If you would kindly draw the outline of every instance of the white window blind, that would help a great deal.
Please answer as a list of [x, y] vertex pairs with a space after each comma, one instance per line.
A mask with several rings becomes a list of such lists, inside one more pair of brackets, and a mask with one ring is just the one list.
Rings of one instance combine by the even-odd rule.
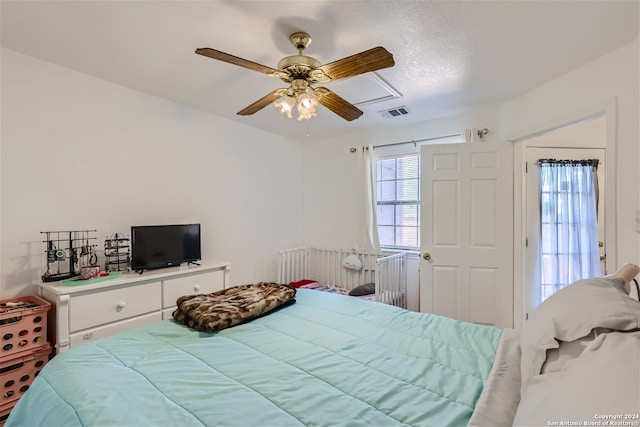
[[380, 247], [385, 249], [420, 250], [420, 182], [421, 178], [420, 161], [420, 149], [421, 145], [460, 143], [465, 141], [463, 134], [454, 134], [445, 136], [430, 138], [414, 141], [375, 146], [375, 204], [378, 235]]
[[404, 249], [419, 249], [420, 205], [420, 156], [415, 154], [396, 157], [383, 158], [376, 160], [376, 202], [378, 233], [381, 247]]

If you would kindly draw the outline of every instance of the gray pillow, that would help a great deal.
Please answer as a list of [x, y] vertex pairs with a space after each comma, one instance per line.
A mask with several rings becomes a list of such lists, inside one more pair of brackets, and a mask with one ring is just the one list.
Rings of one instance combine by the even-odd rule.
[[640, 327], [640, 303], [627, 295], [624, 289], [624, 277], [604, 277], [580, 280], [560, 290], [543, 302], [529, 317], [521, 331], [521, 347], [522, 351], [521, 368], [521, 392], [523, 396], [528, 385], [532, 378], [540, 374], [546, 358], [547, 350], [560, 347], [558, 341], [573, 341], [586, 336], [595, 328], [607, 328], [614, 331], [628, 331]]
[[375, 283], [368, 283], [366, 284], [360, 285], [352, 289], [349, 293], [350, 296], [359, 296], [370, 295], [375, 293]]

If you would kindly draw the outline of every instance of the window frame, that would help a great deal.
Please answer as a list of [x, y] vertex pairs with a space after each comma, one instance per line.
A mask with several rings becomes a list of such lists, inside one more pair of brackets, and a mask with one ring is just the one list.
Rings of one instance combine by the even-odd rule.
[[466, 130], [462, 133], [453, 133], [448, 135], [432, 137], [413, 141], [376, 145], [373, 146], [372, 167], [372, 175], [374, 191], [374, 208], [376, 212], [376, 225], [378, 233], [378, 240], [380, 240], [379, 235], [378, 215], [377, 186], [378, 181], [377, 177], [378, 161], [387, 158], [397, 158], [415, 154], [418, 158], [418, 174], [417, 227], [417, 247], [388, 246], [383, 244], [379, 241], [379, 245], [381, 250], [393, 252], [403, 252], [420, 253], [421, 235], [420, 237], [422, 208], [421, 204], [422, 180], [423, 173], [422, 168], [421, 149], [422, 145], [435, 145], [448, 144], [469, 143], [471, 139], [471, 130]]
[[[376, 225], [380, 242], [380, 249], [390, 251], [420, 251], [420, 215], [421, 203], [420, 199], [421, 187], [420, 147], [409, 143], [408, 146], [400, 147], [377, 147], [374, 160], [374, 176], [376, 220]], [[407, 180], [416, 180], [416, 199], [398, 200], [397, 193], [393, 201], [387, 201], [379, 200], [378, 188], [381, 182], [386, 182], [393, 181], [397, 190], [398, 181]], [[397, 227], [412, 228], [416, 230], [416, 246], [405, 246], [397, 244], [391, 244], [383, 243], [380, 239], [381, 234], [380, 229], [381, 225], [383, 227], [393, 227], [394, 243], [397, 243], [396, 236]], [[397, 172], [397, 160], [405, 157], [416, 157], [417, 165], [416, 164], [417, 176], [413, 177], [398, 179]], [[397, 206], [415, 206], [416, 217], [415, 220], [415, 225], [399, 225], [397, 218]], [[396, 163], [394, 170], [395, 174], [394, 179], [379, 179], [378, 174], [381, 161], [394, 159]], [[380, 224], [380, 209], [384, 206], [394, 206], [393, 224]]]

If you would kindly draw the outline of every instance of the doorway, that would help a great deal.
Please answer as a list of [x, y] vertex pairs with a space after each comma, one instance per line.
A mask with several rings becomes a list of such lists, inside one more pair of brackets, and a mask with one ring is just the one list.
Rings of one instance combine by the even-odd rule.
[[523, 275], [524, 279], [523, 294], [523, 320], [526, 321], [528, 314], [543, 301], [540, 258], [540, 197], [538, 160], [544, 158], [581, 160], [586, 159], [596, 159], [600, 162], [597, 169], [598, 183], [598, 237], [601, 261], [600, 270], [602, 275], [607, 274], [607, 248], [610, 243], [607, 239], [607, 189], [611, 187], [607, 180], [607, 122], [604, 116], [595, 119], [570, 125], [541, 136], [523, 142], [523, 161], [524, 165], [522, 222], [523, 226]]
[[526, 208], [525, 212], [526, 218], [527, 239], [525, 243], [525, 255], [527, 271], [527, 282], [525, 286], [525, 317], [543, 301], [545, 296], [543, 290], [544, 284], [542, 278], [544, 266], [541, 262], [541, 238], [542, 232], [541, 228], [540, 201], [540, 169], [537, 165], [538, 159], [549, 158], [560, 160], [582, 160], [593, 159], [598, 161], [597, 176], [598, 190], [597, 205], [598, 244], [600, 252], [600, 263], [599, 270], [603, 275], [607, 274], [606, 253], [606, 241], [605, 228], [606, 214], [604, 210], [604, 202], [606, 198], [605, 171], [605, 149], [573, 149], [529, 147], [526, 152]]

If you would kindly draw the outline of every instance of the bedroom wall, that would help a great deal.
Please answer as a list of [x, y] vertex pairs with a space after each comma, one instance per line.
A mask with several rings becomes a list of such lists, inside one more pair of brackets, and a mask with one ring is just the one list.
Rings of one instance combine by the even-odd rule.
[[358, 241], [360, 221], [355, 200], [359, 199], [357, 184], [356, 154], [350, 152], [350, 147], [361, 147], [370, 144], [379, 145], [438, 137], [463, 132], [465, 128], [488, 128], [491, 132], [486, 136], [487, 141], [495, 140], [498, 123], [498, 107], [488, 106], [485, 108], [464, 112], [458, 115], [414, 124], [405, 124], [402, 118], [398, 118], [398, 123], [395, 127], [382, 129], [372, 128], [365, 132], [348, 134], [333, 138], [313, 140], [304, 143], [305, 192], [314, 195], [304, 200], [305, 230], [305, 240], [311, 244], [326, 247], [339, 247], [344, 249], [363, 248], [363, 243]]
[[0, 297], [4, 298], [33, 293], [45, 268], [41, 231], [56, 230], [97, 229], [97, 242], [101, 247], [107, 235], [117, 232], [128, 233], [130, 225], [190, 222], [201, 222], [203, 234], [203, 259], [231, 261], [231, 284], [237, 284], [276, 279], [277, 249], [301, 245], [303, 241], [302, 188], [302, 147], [300, 143], [244, 126], [2, 48], [1, 212]]
[[616, 245], [617, 263], [640, 262], [640, 241], [636, 228], [636, 210], [640, 208], [640, 178], [638, 165], [640, 161], [639, 95], [640, 91], [639, 56], [639, 42], [638, 38], [633, 42], [542, 86], [504, 104], [500, 107], [501, 139], [517, 139], [548, 128], [566, 119], [578, 117], [584, 112], [611, 101], [615, 102], [617, 113], [617, 123], [606, 124], [615, 126], [616, 134], [616, 207], [615, 211], [617, 222]]
[[[639, 206], [640, 177], [638, 165], [640, 161], [639, 143], [638, 72], [638, 40], [557, 79], [498, 106], [488, 106], [464, 112], [454, 117], [448, 117], [408, 126], [400, 122], [396, 128], [388, 130], [376, 129], [326, 140], [305, 142], [305, 192], [315, 196], [304, 200], [305, 241], [309, 244], [331, 247], [337, 246], [348, 249], [358, 245], [358, 219], [353, 201], [356, 197], [355, 155], [349, 152], [349, 148], [369, 144], [385, 144], [447, 135], [468, 128], [490, 128], [487, 140], [509, 140], [524, 136], [611, 99], [616, 98], [618, 115], [617, 132], [617, 205], [616, 214], [618, 223], [617, 250], [624, 263], [633, 260], [640, 262], [639, 250], [640, 241], [635, 230], [635, 213]], [[417, 277], [418, 259], [411, 264], [409, 299], [412, 308], [417, 310]], [[325, 170], [332, 170], [331, 176], [321, 175]]]
[[[51, 229], [98, 228], [99, 242], [112, 232], [124, 232], [134, 223], [201, 221], [205, 235], [204, 256], [210, 259], [226, 259], [232, 262], [231, 282], [240, 283], [275, 277], [275, 250], [304, 244], [348, 248], [359, 246], [355, 203], [355, 157], [348, 149], [370, 143], [382, 144], [429, 138], [459, 132], [466, 128], [490, 128], [489, 140], [503, 140], [517, 137], [614, 97], [618, 108], [618, 210], [618, 252], [638, 259], [640, 243], [635, 228], [635, 210], [639, 208], [638, 141], [638, 40], [556, 80], [501, 105], [462, 112], [456, 116], [406, 126], [400, 118], [395, 129], [375, 129], [325, 140], [290, 141], [10, 51], [2, 48], [2, 108], [0, 228], [0, 298], [33, 292], [28, 285], [38, 281], [44, 267], [40, 231]], [[144, 195], [133, 190], [135, 183], [144, 188]], [[116, 177], [120, 179], [115, 183], [106, 179]]]
[[[498, 109], [494, 106], [488, 106], [484, 108], [462, 112], [458, 115], [409, 125], [401, 118], [396, 119], [398, 123], [394, 128], [380, 129], [371, 128], [367, 132], [344, 135], [336, 138], [306, 141], [304, 147], [305, 193], [314, 196], [305, 198], [304, 205], [305, 240], [308, 244], [322, 247], [348, 249], [356, 248], [363, 249], [367, 247], [358, 239], [361, 234], [357, 231], [361, 224], [356, 203], [359, 198], [357, 183], [356, 154], [350, 152], [350, 147], [359, 147], [370, 144], [379, 145], [438, 137], [463, 132], [465, 128], [488, 128], [491, 132], [486, 136], [486, 141], [493, 141], [497, 137], [496, 130], [498, 126]], [[419, 310], [418, 254], [409, 256], [408, 285], [408, 308], [415, 311]]]

